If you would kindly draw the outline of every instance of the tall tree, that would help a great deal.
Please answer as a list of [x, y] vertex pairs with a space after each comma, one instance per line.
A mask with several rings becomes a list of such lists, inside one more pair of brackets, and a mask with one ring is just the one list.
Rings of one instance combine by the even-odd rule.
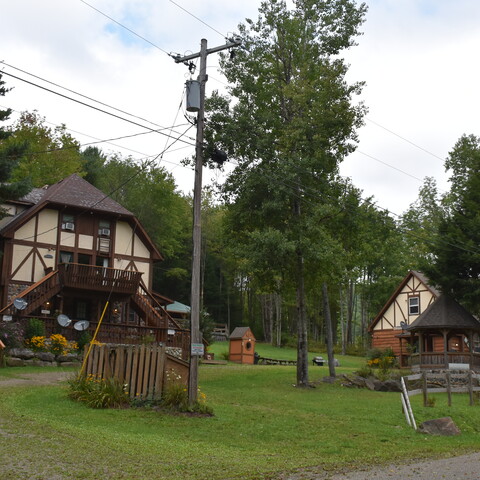
[[53, 184], [73, 173], [84, 175], [83, 164], [79, 148], [79, 143], [67, 132], [65, 124], [52, 129], [48, 127], [44, 117], [35, 112], [23, 112], [13, 128], [13, 133], [6, 142], [7, 146], [15, 148], [19, 145], [27, 145], [12, 174], [12, 178], [17, 181], [29, 178], [33, 186], [40, 187], [46, 184]]
[[425, 265], [425, 271], [431, 280], [446, 293], [451, 295], [476, 314], [480, 314], [480, 138], [473, 135], [464, 135], [457, 142], [445, 163], [445, 167], [451, 174], [449, 180], [451, 184], [450, 192], [445, 196], [444, 202], [445, 208], [444, 215], [439, 224], [438, 233], [434, 238], [433, 255], [433, 262]]
[[[12, 135], [12, 131], [0, 125], [0, 204], [9, 199], [13, 200], [23, 195], [29, 191], [30, 187], [29, 181], [25, 178], [18, 181], [11, 181], [12, 172], [16, 167], [20, 157], [27, 147], [24, 143], [11, 144], [8, 140]], [[0, 110], [0, 122], [8, 121], [13, 110], [9, 109], [4, 110]], [[0, 97], [4, 97], [9, 90], [5, 87], [5, 83], [2, 79], [2, 75], [0, 72]], [[0, 207], [0, 219], [6, 215], [6, 210]]]
[[[244, 232], [238, 238], [255, 244], [265, 257], [274, 259], [270, 265], [281, 265], [281, 271], [296, 287], [298, 352], [297, 359], [297, 386], [308, 385], [307, 326], [305, 288], [305, 262], [317, 262], [320, 252], [318, 239], [325, 236], [323, 224], [330, 215], [335, 193], [331, 184], [345, 155], [353, 151], [356, 138], [355, 129], [361, 125], [364, 107], [352, 105], [352, 96], [361, 92], [361, 83], [349, 85], [346, 81], [347, 66], [340, 57], [340, 52], [353, 45], [366, 10], [365, 4], [358, 5], [352, 0], [296, 0], [291, 10], [283, 0], [272, 0], [261, 3], [258, 21], [248, 20], [239, 27], [244, 43], [233, 62], [224, 57], [221, 64], [227, 78], [234, 86], [230, 93], [237, 101], [215, 94], [210, 100], [209, 141], [221, 147], [237, 159], [238, 165], [225, 184], [224, 192], [231, 201], [237, 232]], [[310, 198], [315, 191], [316, 199]]]

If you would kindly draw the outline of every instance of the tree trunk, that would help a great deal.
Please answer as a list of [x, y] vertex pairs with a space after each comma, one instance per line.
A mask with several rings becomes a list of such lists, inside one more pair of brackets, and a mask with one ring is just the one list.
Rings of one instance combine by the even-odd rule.
[[340, 287], [340, 293], [339, 297], [340, 307], [340, 315], [341, 335], [342, 355], [346, 355], [346, 325], [344, 311], [344, 300], [343, 289], [344, 288]]
[[297, 386], [302, 387], [308, 386], [308, 352], [307, 323], [305, 301], [304, 272], [304, 259], [301, 251], [299, 249], [297, 252], [297, 333], [298, 337], [297, 348]]
[[350, 346], [353, 342], [353, 328], [352, 323], [353, 325], [354, 303], [354, 282], [350, 279], [348, 283], [347, 307], [347, 319], [346, 340], [346, 344]]
[[333, 343], [333, 339], [332, 324], [329, 304], [328, 291], [326, 282], [324, 282], [322, 287], [323, 303], [323, 307], [325, 320], [327, 345], [327, 351], [329, 370], [329, 375], [332, 377], [336, 377], [334, 361]]
[[277, 293], [274, 298], [275, 298], [275, 319], [276, 323], [275, 327], [276, 335], [275, 342], [275, 346], [280, 347], [281, 345], [282, 322], [282, 303], [281, 296]]
[[264, 341], [271, 344], [273, 339], [273, 309], [274, 307], [272, 298], [274, 294], [266, 294], [260, 296], [261, 307], [262, 311], [263, 327], [264, 337]]

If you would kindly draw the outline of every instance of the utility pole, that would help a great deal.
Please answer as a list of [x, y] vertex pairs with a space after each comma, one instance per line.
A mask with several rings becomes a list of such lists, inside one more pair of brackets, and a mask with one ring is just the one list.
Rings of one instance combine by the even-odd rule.
[[201, 267], [201, 204], [202, 182], [202, 172], [204, 159], [203, 152], [205, 87], [208, 78], [206, 71], [207, 55], [237, 46], [241, 44], [239, 39], [228, 40], [226, 44], [218, 47], [207, 49], [207, 40], [202, 38], [200, 52], [183, 57], [177, 56], [173, 57], [176, 63], [184, 63], [196, 58], [200, 58], [200, 69], [198, 79], [200, 86], [200, 100], [197, 118], [196, 152], [195, 165], [195, 174], [193, 200], [193, 244], [190, 323], [191, 334], [190, 368], [188, 390], [189, 405], [193, 405], [197, 401], [198, 383], [198, 358], [203, 350], [201, 346], [202, 340], [199, 328], [200, 312], [200, 289]]

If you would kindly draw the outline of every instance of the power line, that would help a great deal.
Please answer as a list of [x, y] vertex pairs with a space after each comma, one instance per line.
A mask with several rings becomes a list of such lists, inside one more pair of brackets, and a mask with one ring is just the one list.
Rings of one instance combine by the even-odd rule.
[[[82, 105], [113, 117], [146, 129], [152, 132], [158, 133], [172, 139], [172, 136], [163, 132], [141, 124], [132, 120], [130, 120], [113, 113], [94, 106], [60, 93], [37, 84], [7, 72], [4, 71], [1, 73], [17, 79], [26, 83], [54, 94]], [[188, 145], [195, 146], [195, 143], [187, 142], [186, 140], [182, 140], [183, 143], [187, 143]], [[190, 140], [194, 141], [193, 139]]]
[[218, 34], [223, 38], [226, 38], [226, 35], [216, 29], [195, 15], [191, 12], [174, 1], [170, 0], [171, 4], [172, 3], [185, 12], [206, 26]]
[[368, 121], [390, 133], [395, 136], [415, 147], [428, 154], [442, 161], [443, 163], [444, 159], [415, 143], [404, 137], [376, 122], [367, 117], [365, 117], [367, 121]]
[[147, 39], [116, 20], [98, 9], [84, 0], [80, 0], [81, 2], [87, 6], [118, 25], [131, 33], [146, 42], [169, 56], [171, 56], [171, 54], [157, 45]]
[[118, 108], [106, 103], [83, 94], [76, 91], [68, 88], [44, 78], [7, 63], [3, 60], [1, 63], [9, 67], [19, 71], [44, 82], [74, 94], [78, 96], [99, 104], [109, 108], [120, 113], [125, 114], [133, 118], [144, 121], [161, 129], [169, 130], [171, 127], [166, 128], [156, 123], [144, 118], [126, 111]]
[[[156, 156], [156, 154], [152, 155], [120, 145], [112, 143], [111, 140], [117, 140], [115, 139], [103, 140], [91, 135], [70, 128], [66, 128], [67, 131], [90, 138], [95, 140], [94, 142], [80, 143], [80, 147], [82, 147], [100, 143], [104, 143], [112, 145], [112, 146], [138, 154], [146, 158]], [[166, 152], [165, 149], [162, 155], [166, 153], [171, 153], [183, 149], [192, 147], [190, 145], [186, 145], [179, 148], [171, 150], [169, 146]], [[178, 163], [165, 160], [162, 158], [163, 163], [169, 163], [177, 167], [182, 165]], [[45, 123], [58, 127], [58, 125], [45, 119]], [[174, 127], [182, 127], [188, 125], [190, 130], [191, 124], [181, 124]], [[12, 112], [21, 113], [21, 112], [12, 108]], [[130, 136], [118, 137], [118, 139], [126, 138], [131, 137]], [[2, 105], [1, 104], [0, 107], [5, 109], [9, 107]], [[131, 136], [142, 135], [142, 133], [131, 135]], [[43, 152], [34, 152], [37, 153], [50, 153], [47, 151]], [[147, 134], [154, 132], [149, 131], [143, 133]]]

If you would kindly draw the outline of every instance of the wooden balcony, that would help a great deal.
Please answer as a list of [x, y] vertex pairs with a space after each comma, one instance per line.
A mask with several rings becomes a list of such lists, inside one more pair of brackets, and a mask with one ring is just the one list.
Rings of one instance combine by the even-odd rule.
[[480, 371], [480, 353], [474, 352], [475, 353], [465, 352], [447, 352], [446, 354], [443, 352], [428, 352], [424, 353], [417, 353], [410, 355], [409, 364], [412, 368], [429, 369], [448, 369], [450, 364], [468, 364], [471, 370]]
[[63, 287], [102, 292], [110, 292], [120, 294], [133, 295], [137, 290], [139, 286], [142, 273], [137, 271], [121, 270], [112, 268], [70, 263], [58, 264], [58, 271], [60, 278], [60, 282]]

